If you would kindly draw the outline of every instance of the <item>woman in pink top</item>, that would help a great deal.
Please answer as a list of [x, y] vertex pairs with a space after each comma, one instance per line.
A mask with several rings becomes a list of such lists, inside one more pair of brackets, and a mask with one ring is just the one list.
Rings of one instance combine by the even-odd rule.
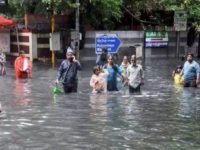
[[97, 67], [99, 66], [95, 66], [93, 69], [93, 73], [94, 73], [91, 78], [90, 81], [90, 85], [93, 89], [92, 93], [99, 93], [103, 92], [106, 93], [107, 91], [107, 83], [105, 78], [108, 76], [108, 72], [107, 71], [102, 69], [102, 68]]

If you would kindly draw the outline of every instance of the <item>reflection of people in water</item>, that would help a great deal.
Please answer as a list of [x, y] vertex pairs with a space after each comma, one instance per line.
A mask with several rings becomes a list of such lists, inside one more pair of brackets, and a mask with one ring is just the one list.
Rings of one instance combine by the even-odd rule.
[[184, 116], [185, 115], [196, 115], [194, 114], [195, 110], [197, 110], [196, 100], [197, 94], [198, 92], [195, 90], [191, 88], [183, 88], [182, 92], [180, 92], [180, 97], [179, 102], [180, 102], [178, 111], [180, 112], [178, 113]]
[[107, 95], [105, 94], [94, 94], [90, 95], [90, 105], [92, 109], [92, 114], [95, 115], [101, 116], [102, 114], [103, 116], [107, 115]]
[[24, 80], [16, 80], [15, 85], [16, 85], [15, 88], [16, 101], [14, 102], [17, 103], [19, 105], [27, 105], [32, 101], [30, 100], [32, 99], [28, 98], [30, 93], [31, 93], [30, 84], [29, 82], [25, 82]]
[[[110, 119], [114, 122], [121, 119], [120, 117], [113, 115], [114, 114], [118, 114], [122, 112], [121, 108], [118, 102], [119, 102], [120, 98], [121, 100], [120, 95], [118, 100], [115, 96], [110, 96], [106, 94], [94, 94], [90, 95], [90, 105], [92, 110], [91, 113], [92, 116], [108, 117]], [[94, 120], [97, 117], [93, 117]]]

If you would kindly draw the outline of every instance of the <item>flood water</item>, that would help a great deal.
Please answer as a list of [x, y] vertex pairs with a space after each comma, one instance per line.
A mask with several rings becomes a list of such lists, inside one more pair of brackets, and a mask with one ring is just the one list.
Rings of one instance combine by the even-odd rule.
[[93, 95], [89, 86], [89, 81], [92, 74], [91, 68], [83, 68], [79, 75], [79, 86], [78, 93], [54, 96], [52, 93], [53, 83], [57, 72], [57, 68], [53, 69], [49, 66], [44, 64], [34, 64], [33, 71], [33, 79], [26, 80], [15, 80], [14, 71], [12, 66], [8, 64], [7, 73], [7, 77], [0, 77], [0, 99], [3, 111], [0, 115], [0, 149], [3, 150], [89, 150], [93, 149], [114, 150], [192, 150], [196, 150], [200, 149], [200, 88], [196, 89], [192, 88], [183, 88], [174, 86], [171, 76], [172, 71], [176, 65], [183, 63], [176, 60], [170, 59], [154, 59], [150, 60], [146, 60], [144, 65], [145, 73], [145, 84], [142, 88], [142, 95], [129, 95], [126, 88], [121, 86], [119, 92], [111, 92], [105, 95], [101, 94]]

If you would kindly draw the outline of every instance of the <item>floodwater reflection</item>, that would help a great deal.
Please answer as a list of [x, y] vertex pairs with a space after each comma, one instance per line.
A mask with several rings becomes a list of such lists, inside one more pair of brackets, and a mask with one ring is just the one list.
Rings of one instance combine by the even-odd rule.
[[94, 118], [96, 117], [94, 116], [106, 116], [107, 114], [107, 103], [108, 99], [107, 101], [108, 95], [106, 94], [91, 94], [90, 97], [90, 105], [92, 109], [92, 112], [91, 113]]
[[15, 93], [16, 97], [15, 104], [20, 105], [26, 106], [27, 105], [32, 101], [30, 97], [31, 93], [31, 80], [21, 79], [17, 79], [15, 82]]

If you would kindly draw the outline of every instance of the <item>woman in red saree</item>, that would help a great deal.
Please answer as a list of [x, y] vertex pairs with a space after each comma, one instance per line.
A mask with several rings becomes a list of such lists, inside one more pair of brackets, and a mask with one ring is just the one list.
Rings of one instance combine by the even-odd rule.
[[19, 53], [19, 57], [16, 58], [15, 62], [14, 66], [15, 64], [15, 70], [16, 78], [31, 78], [32, 76], [31, 62], [30, 62], [29, 58], [25, 57], [25, 55], [24, 51], [20, 51]]

